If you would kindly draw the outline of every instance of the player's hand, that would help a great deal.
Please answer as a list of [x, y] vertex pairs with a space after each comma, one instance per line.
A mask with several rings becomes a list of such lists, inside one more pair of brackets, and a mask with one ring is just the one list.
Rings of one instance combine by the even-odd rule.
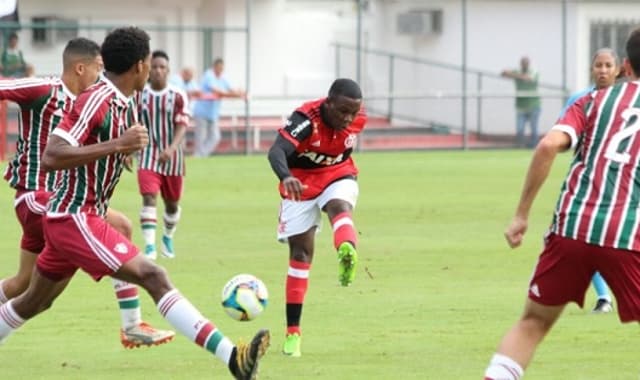
[[135, 152], [147, 146], [149, 142], [149, 140], [147, 128], [140, 124], [134, 124], [123, 133], [117, 140], [117, 153], [127, 154], [127, 155]]
[[133, 156], [131, 155], [127, 155], [129, 156], [126, 156], [123, 162], [124, 167], [127, 171], [132, 172], [133, 164]]
[[290, 176], [282, 180], [282, 184], [284, 188], [284, 195], [285, 197], [294, 201], [298, 201], [301, 199], [303, 191], [309, 186], [303, 184], [300, 180], [292, 176]]
[[172, 158], [173, 154], [173, 150], [169, 148], [164, 150], [159, 154], [158, 161], [160, 164], [163, 164], [167, 162]]
[[508, 243], [511, 248], [515, 248], [521, 245], [524, 236], [526, 232], [528, 227], [528, 223], [527, 219], [517, 216], [515, 216], [510, 224], [505, 231], [504, 235]]

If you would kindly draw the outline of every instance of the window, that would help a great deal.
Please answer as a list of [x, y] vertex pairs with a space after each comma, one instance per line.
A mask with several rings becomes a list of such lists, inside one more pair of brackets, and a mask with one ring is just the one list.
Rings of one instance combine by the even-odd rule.
[[52, 44], [60, 42], [65, 42], [78, 36], [79, 24], [77, 20], [66, 19], [54, 16], [39, 16], [32, 18], [33, 29], [32, 30], [32, 41], [37, 44]]
[[625, 46], [629, 33], [640, 23], [634, 20], [620, 20], [606, 21], [598, 20], [591, 23], [590, 34], [590, 50], [589, 63], [597, 50], [601, 48], [608, 47], [614, 49], [620, 58], [626, 57]]

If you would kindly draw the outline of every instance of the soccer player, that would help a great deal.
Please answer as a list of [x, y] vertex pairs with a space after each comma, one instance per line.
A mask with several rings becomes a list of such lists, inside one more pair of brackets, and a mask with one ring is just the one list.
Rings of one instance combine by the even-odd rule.
[[[16, 189], [15, 204], [16, 214], [23, 230], [18, 274], [0, 281], [0, 304], [20, 294], [27, 289], [36, 258], [45, 245], [42, 225], [47, 203], [56, 179], [56, 173], [42, 171], [41, 159], [50, 133], [59, 123], [72, 106], [77, 95], [96, 81], [103, 65], [99, 46], [93, 41], [83, 38], [77, 38], [68, 42], [63, 53], [63, 72], [61, 78], [36, 78], [0, 81], [0, 99], [14, 101], [21, 107], [21, 121], [15, 156], [9, 163], [4, 176], [12, 188]], [[172, 339], [175, 333], [171, 331], [157, 330], [141, 320], [141, 310], [137, 287], [114, 278], [113, 284], [120, 307], [122, 328], [120, 332], [121, 343], [127, 348], [164, 343]], [[109, 209], [105, 217], [108, 222], [126, 236], [131, 237], [131, 223], [122, 213]]]
[[[616, 52], [610, 48], [602, 48], [597, 50], [593, 57], [591, 67], [591, 73], [594, 80], [594, 84], [587, 88], [572, 94], [568, 100], [561, 114], [561, 118], [568, 108], [579, 99], [593, 91], [605, 88], [614, 85], [621, 70], [620, 61]], [[608, 290], [608, 286], [605, 280], [599, 272], [596, 272], [592, 279], [592, 283], [597, 295], [597, 300], [592, 312], [595, 313], [610, 313], [613, 309], [612, 300]]]
[[267, 349], [269, 342], [269, 332], [261, 329], [249, 344], [235, 345], [227, 338], [172, 286], [165, 270], [146, 258], [129, 240], [103, 220], [106, 209], [123, 169], [123, 164], [129, 155], [138, 151], [148, 145], [148, 133], [145, 127], [135, 122], [136, 107], [132, 97], [135, 91], [141, 91], [146, 83], [150, 68], [149, 36], [143, 30], [133, 27], [115, 29], [106, 36], [100, 49], [106, 73], [98, 82], [80, 95], [71, 111], [52, 133], [43, 156], [42, 165], [45, 170], [61, 170], [61, 176], [50, 199], [44, 224], [46, 244], [44, 250], [38, 257], [29, 288], [19, 296], [0, 306], [0, 342], [30, 319], [48, 308], [63, 291], [79, 267], [96, 280], [109, 276], [140, 285], [150, 294], [162, 316], [181, 333], [225, 362], [235, 379], [255, 379], [259, 360]]
[[640, 236], [637, 232], [640, 224], [637, 214], [640, 204], [640, 183], [636, 175], [640, 169], [640, 139], [638, 135], [640, 108], [640, 29], [634, 29], [626, 42], [627, 59], [623, 63], [626, 73], [632, 73], [632, 80], [590, 93], [573, 104], [536, 147], [526, 178], [515, 216], [504, 234], [512, 249], [520, 245], [527, 229], [529, 212], [539, 190], [543, 184], [558, 153], [577, 146], [577, 151], [562, 187], [550, 230], [530, 281], [528, 295], [523, 314], [502, 340], [485, 373], [485, 380], [510, 380], [522, 378], [524, 370], [530, 362], [537, 347], [559, 317], [567, 303], [575, 302], [581, 306], [591, 278], [597, 270], [606, 278], [617, 300], [619, 317], [622, 322], [640, 321]]
[[277, 235], [279, 241], [289, 243], [289, 265], [286, 280], [286, 308], [287, 332], [283, 353], [295, 357], [301, 356], [301, 336], [300, 321], [304, 299], [308, 286], [308, 279], [314, 252], [314, 238], [321, 221], [321, 212], [327, 213], [332, 226], [339, 267], [339, 281], [342, 286], [350, 286], [355, 276], [357, 235], [352, 218], [352, 212], [355, 206], [359, 191], [356, 179], [358, 171], [351, 156], [357, 135], [363, 130], [366, 121], [359, 84], [349, 79], [336, 79], [331, 86], [327, 97], [305, 103], [293, 112], [279, 133], [268, 154], [271, 166], [280, 181], [279, 189], [282, 198]]
[[160, 191], [165, 206], [164, 217], [164, 232], [162, 238], [162, 254], [170, 259], [175, 257], [173, 237], [180, 215], [179, 201], [182, 193], [185, 164], [182, 143], [190, 118], [190, 113], [187, 95], [176, 87], [168, 84], [169, 64], [169, 56], [163, 51], [154, 51], [152, 55], [150, 80], [138, 97], [138, 103], [140, 119], [149, 131], [149, 145], [140, 152], [138, 161], [139, 165], [137, 174], [140, 193], [143, 199], [143, 205], [140, 215], [142, 234], [145, 241], [145, 256], [155, 260], [157, 256], [156, 249], [156, 198]]

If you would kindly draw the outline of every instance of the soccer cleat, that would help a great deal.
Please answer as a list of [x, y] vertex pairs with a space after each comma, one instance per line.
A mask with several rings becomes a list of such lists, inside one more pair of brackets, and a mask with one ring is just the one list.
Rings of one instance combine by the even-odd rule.
[[598, 299], [596, 304], [593, 310], [592, 309], [592, 313], [599, 314], [608, 313], [612, 311], [613, 311], [613, 307], [612, 302], [606, 299], [601, 298], [599, 299]]
[[339, 272], [339, 281], [342, 286], [349, 286], [353, 281], [355, 277], [355, 269], [357, 262], [357, 253], [353, 245], [349, 242], [344, 242], [339, 246], [338, 250]]
[[150, 346], [163, 344], [172, 340], [175, 335], [175, 332], [168, 330], [160, 330], [154, 328], [145, 322], [141, 322], [141, 323], [133, 327], [126, 329], [121, 329], [121, 343], [126, 348], [136, 348], [142, 346]]
[[145, 250], [144, 253], [146, 257], [152, 260], [156, 260], [157, 258], [157, 254], [155, 245], [151, 244], [149, 244], [145, 246]]
[[238, 344], [234, 349], [228, 365], [229, 370], [236, 380], [252, 380], [257, 379], [258, 365], [260, 360], [270, 345], [270, 336], [269, 331], [263, 329], [258, 332], [249, 344], [243, 343]]
[[301, 357], [301, 336], [297, 333], [292, 334], [287, 334], [283, 348], [283, 354], [293, 357]]
[[167, 258], [175, 258], [175, 253], [173, 245], [173, 240], [172, 238], [165, 235], [163, 235], [162, 238], [162, 255]]

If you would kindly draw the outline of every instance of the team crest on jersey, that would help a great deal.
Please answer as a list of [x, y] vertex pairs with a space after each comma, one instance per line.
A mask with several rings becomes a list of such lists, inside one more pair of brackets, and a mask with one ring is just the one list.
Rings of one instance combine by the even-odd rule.
[[122, 243], [117, 243], [114, 248], [115, 253], [124, 254], [128, 253], [128, 249], [126, 244], [121, 242]]
[[354, 134], [349, 134], [346, 139], [345, 138], [344, 144], [346, 148], [350, 148], [354, 146], [356, 139], [356, 135]]

